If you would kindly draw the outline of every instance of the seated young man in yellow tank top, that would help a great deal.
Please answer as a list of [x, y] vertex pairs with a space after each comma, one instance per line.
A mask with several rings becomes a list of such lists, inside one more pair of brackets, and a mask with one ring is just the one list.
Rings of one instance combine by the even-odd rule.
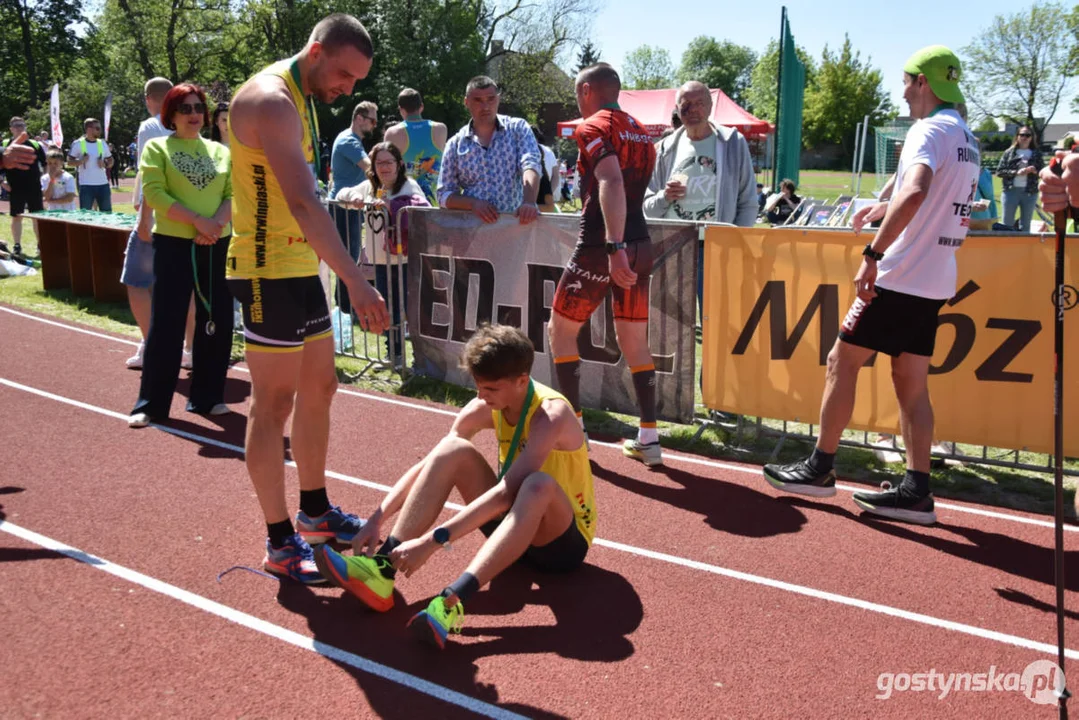
[[[594, 537], [596, 520], [592, 476], [583, 431], [571, 405], [562, 395], [530, 378], [535, 350], [524, 332], [509, 326], [489, 325], [481, 327], [467, 343], [460, 363], [474, 378], [479, 395], [461, 410], [447, 435], [427, 456], [404, 474], [353, 540], [354, 556], [343, 556], [324, 544], [315, 550], [316, 563], [327, 580], [347, 590], [374, 610], [387, 611], [393, 606], [394, 575], [399, 571], [409, 578], [441, 547], [450, 550], [451, 544], [478, 529], [488, 538], [465, 572], [408, 623], [419, 638], [443, 647], [449, 631], [459, 628], [467, 599], [521, 557], [545, 571], [566, 572], [581, 566]], [[499, 439], [499, 471], [491, 466], [472, 442], [473, 437], [482, 430], [493, 430]], [[449, 521], [432, 529], [454, 487], [468, 505]], [[389, 537], [379, 546], [382, 524], [400, 511]]]

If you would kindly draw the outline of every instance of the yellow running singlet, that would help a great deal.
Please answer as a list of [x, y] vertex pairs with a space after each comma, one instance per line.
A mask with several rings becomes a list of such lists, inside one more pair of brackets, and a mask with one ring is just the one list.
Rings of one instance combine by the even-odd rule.
[[[554, 478], [569, 500], [574, 512], [577, 527], [590, 546], [595, 535], [596, 517], [592, 476], [586, 443], [582, 440], [582, 444], [578, 449], [571, 451], [551, 450], [540, 470]], [[534, 396], [525, 416], [522, 420], [525, 424], [517, 453], [518, 457], [527, 445], [532, 417], [544, 400], [560, 400], [572, 408], [567, 399], [555, 390], [533, 380]], [[494, 410], [492, 415], [499, 443], [499, 463], [504, 463], [516, 427], [503, 420], [500, 411]]]
[[[233, 198], [233, 234], [228, 251], [227, 278], [279, 279], [318, 275], [318, 258], [307, 242], [298, 224], [290, 212], [279, 180], [270, 168], [264, 150], [246, 147], [233, 134], [230, 117], [229, 130], [232, 164]], [[303, 131], [302, 143], [306, 160], [313, 166], [315, 161], [313, 123], [308, 102], [291, 74], [291, 61], [281, 61], [266, 68], [259, 75], [276, 75], [284, 80], [299, 114]]]

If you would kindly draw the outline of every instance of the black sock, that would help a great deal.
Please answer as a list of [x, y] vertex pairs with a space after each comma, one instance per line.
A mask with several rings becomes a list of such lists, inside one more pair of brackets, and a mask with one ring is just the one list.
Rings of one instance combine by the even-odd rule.
[[817, 472], [823, 474], [832, 470], [834, 466], [835, 453], [826, 453], [815, 447], [807, 463]]
[[581, 409], [579, 388], [580, 384], [580, 356], [574, 356], [556, 357], [554, 360], [559, 392], [569, 401], [575, 412], [579, 412]]
[[442, 591], [441, 596], [445, 598], [455, 594], [462, 604], [479, 590], [479, 585], [476, 577], [465, 571], [459, 578], [448, 586]]
[[277, 549], [283, 547], [286, 541], [295, 534], [295, 530], [291, 521], [287, 519], [280, 522], [267, 524], [268, 535], [270, 542], [272, 548]]
[[389, 555], [395, 548], [401, 544], [401, 541], [391, 535], [386, 538], [383, 544], [378, 550], [376, 554], [381, 555]]
[[920, 497], [928, 495], [930, 491], [929, 486], [930, 474], [907, 469], [901, 484], [912, 490]]
[[[386, 538], [383, 544], [376, 553], [376, 556], [384, 556], [388, 558], [389, 554], [398, 546], [401, 544], [401, 541], [391, 535]], [[396, 575], [396, 570], [388, 560], [378, 564], [379, 571], [382, 576], [387, 579], [394, 580]]]
[[640, 427], [655, 427], [656, 419], [656, 375], [654, 365], [650, 363], [647, 365], [631, 368], [631, 375], [637, 398], [640, 411]]
[[331, 509], [329, 503], [326, 489], [324, 487], [314, 490], [300, 490], [300, 509], [310, 518], [314, 518], [325, 514]]

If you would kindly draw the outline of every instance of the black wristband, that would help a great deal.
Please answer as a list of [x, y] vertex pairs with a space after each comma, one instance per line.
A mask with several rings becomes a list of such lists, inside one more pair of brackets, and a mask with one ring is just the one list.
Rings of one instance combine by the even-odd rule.
[[608, 254], [612, 255], [619, 250], [624, 250], [627, 246], [625, 242], [614, 242], [612, 243], [606, 243], [606, 249]]
[[884, 257], [884, 253], [875, 251], [872, 249], [871, 244], [867, 243], [863, 251], [862, 255], [875, 261], [881, 261]]

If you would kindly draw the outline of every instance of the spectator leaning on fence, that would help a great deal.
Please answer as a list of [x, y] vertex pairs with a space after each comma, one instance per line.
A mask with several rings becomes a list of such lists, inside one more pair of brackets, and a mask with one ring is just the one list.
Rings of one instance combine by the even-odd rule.
[[[339, 202], [363, 209], [365, 233], [363, 261], [374, 263], [377, 290], [390, 302], [393, 330], [385, 333], [388, 358], [392, 354], [394, 366], [403, 365], [404, 355], [401, 331], [402, 316], [400, 310], [402, 302], [407, 303], [407, 283], [399, 283], [397, 263], [390, 263], [390, 256], [396, 256], [400, 264], [407, 267], [407, 213], [402, 217], [399, 212], [406, 207], [430, 207], [429, 203], [419, 184], [406, 175], [406, 167], [399, 149], [390, 142], [382, 142], [373, 147], [371, 153], [372, 169], [367, 172], [368, 178], [358, 186], [342, 189], [338, 194]], [[402, 220], [400, 237], [395, 236], [399, 218]], [[407, 277], [407, 272], [402, 272], [402, 277]]]
[[385, 131], [384, 139], [392, 143], [400, 150], [405, 162], [408, 176], [416, 181], [432, 205], [436, 202], [436, 188], [441, 167], [441, 161], [448, 134], [447, 126], [442, 123], [424, 119], [422, 115], [424, 108], [421, 93], [411, 88], [405, 88], [398, 94], [398, 109], [403, 121], [393, 125]]
[[[10, 193], [11, 228], [14, 254], [21, 255], [22, 215], [24, 211], [34, 212], [44, 210], [40, 180], [46, 166], [45, 148], [35, 140], [24, 138], [21, 143], [31, 148], [34, 154], [34, 162], [24, 169], [10, 169], [5, 172], [4, 189]], [[26, 122], [20, 117], [13, 117], [10, 122], [13, 144], [26, 134]]]
[[154, 277], [151, 319], [138, 400], [129, 419], [130, 427], [140, 427], [168, 417], [181, 366], [180, 357], [193, 289], [197, 297], [192, 375], [187, 410], [198, 414], [223, 415], [230, 411], [224, 403], [224, 390], [232, 343], [233, 318], [232, 299], [225, 282], [225, 265], [231, 231], [231, 174], [229, 152], [224, 146], [201, 137], [200, 132], [210, 121], [204, 92], [197, 86], [185, 83], [173, 87], [164, 98], [161, 120], [175, 134], [150, 140], [143, 149], [140, 165], [145, 203], [155, 210], [153, 233]]
[[[329, 191], [330, 200], [334, 199], [341, 188], [353, 187], [361, 183], [371, 168], [371, 162], [362, 142], [364, 137], [370, 136], [377, 126], [377, 105], [369, 100], [357, 104], [353, 111], [351, 125], [337, 135], [332, 147], [331, 157], [332, 179]], [[353, 261], [358, 261], [360, 255], [361, 237], [360, 227], [361, 219], [359, 212], [330, 204], [330, 211], [334, 218], [339, 234]], [[339, 278], [337, 286], [337, 305], [347, 318], [352, 311], [347, 288]]]
[[468, 210], [487, 223], [497, 222], [499, 213], [516, 214], [523, 225], [534, 221], [538, 212], [536, 201], [538, 194], [541, 168], [539, 148], [526, 120], [497, 114], [501, 95], [495, 82], [487, 76], [476, 76], [467, 85], [464, 103], [473, 118], [448, 141], [443, 155], [437, 193], [441, 208]]
[[1045, 164], [1035, 142], [1031, 128], [1022, 125], [1018, 130], [1012, 145], [1002, 155], [997, 168], [997, 175], [1002, 178], [1003, 192], [1003, 212], [1002, 223], [1010, 227], [1015, 227], [1017, 209], [1019, 213], [1019, 230], [1025, 233], [1029, 232], [1038, 193], [1037, 174]]
[[81, 210], [92, 210], [96, 203], [98, 211], [107, 212], [112, 211], [111, 192], [107, 172], [114, 161], [105, 142], [100, 139], [101, 125], [99, 121], [93, 118], [87, 118], [84, 122], [84, 135], [73, 142], [69, 151], [68, 160], [78, 167], [79, 202]]
[[959, 87], [961, 72], [959, 59], [944, 46], [930, 46], [915, 53], [904, 66], [904, 97], [916, 122], [908, 132], [898, 167], [893, 200], [859, 210], [853, 224], [884, 218], [879, 230], [863, 251], [864, 259], [855, 279], [857, 297], [843, 321], [837, 341], [829, 354], [817, 444], [810, 458], [785, 466], [765, 465], [763, 472], [768, 482], [781, 491], [819, 497], [835, 495], [834, 457], [843, 431], [852, 416], [858, 372], [877, 351], [892, 356], [892, 377], [900, 410], [900, 423], [907, 451], [907, 471], [900, 484], [877, 493], [854, 493], [854, 502], [872, 514], [923, 524], [935, 523], [934, 501], [929, 486], [930, 454], [934, 425], [927, 381], [941, 307], [955, 294], [957, 275], [955, 253], [964, 241], [980, 167], [978, 143], [954, 107], [965, 100]]
[[[644, 212], [648, 217], [726, 223], [750, 228], [755, 224], [758, 211], [752, 156], [746, 139], [735, 129], [714, 125], [710, 120], [713, 104], [709, 88], [701, 82], [691, 81], [679, 88], [676, 97], [676, 110], [683, 125], [658, 144], [655, 166], [644, 202]], [[699, 304], [703, 302], [704, 279], [703, 240], [699, 244], [699, 258], [697, 292]]]

